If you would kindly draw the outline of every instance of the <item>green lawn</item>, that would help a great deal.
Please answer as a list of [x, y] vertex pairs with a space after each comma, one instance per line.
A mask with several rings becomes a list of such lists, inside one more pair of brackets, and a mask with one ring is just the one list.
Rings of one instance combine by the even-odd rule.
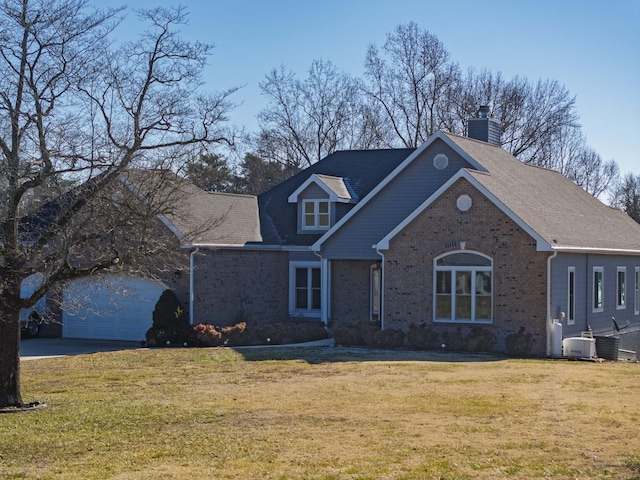
[[596, 363], [541, 360], [512, 360], [482, 356], [328, 348], [269, 348], [236, 349], [195, 349], [137, 350], [28, 361], [22, 364], [23, 400], [47, 402], [48, 408], [29, 413], [0, 414], [0, 478], [15, 479], [410, 479], [640, 479], [640, 364], [617, 362]]

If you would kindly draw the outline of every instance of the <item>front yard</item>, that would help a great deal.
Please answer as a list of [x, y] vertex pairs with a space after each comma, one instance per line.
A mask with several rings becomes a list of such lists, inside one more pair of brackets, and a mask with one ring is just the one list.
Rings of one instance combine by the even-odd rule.
[[486, 356], [337, 348], [270, 348], [233, 349], [229, 348], [138, 350], [29, 361], [21, 365], [24, 401], [46, 401], [48, 408], [34, 412], [0, 415], [0, 477], [19, 479], [390, 479], [640, 479], [640, 363], [601, 363], [540, 360], [515, 360]]

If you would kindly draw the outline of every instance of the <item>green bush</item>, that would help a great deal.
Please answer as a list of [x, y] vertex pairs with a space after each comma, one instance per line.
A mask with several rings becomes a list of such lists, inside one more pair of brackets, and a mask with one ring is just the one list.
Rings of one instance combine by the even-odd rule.
[[153, 323], [151, 329], [147, 333], [147, 343], [151, 342], [150, 346], [158, 346], [165, 345], [167, 342], [175, 344], [181, 344], [187, 341], [190, 327], [188, 318], [181, 306], [175, 293], [171, 290], [167, 289], [161, 295], [156, 304], [152, 315]]
[[468, 340], [459, 328], [454, 331], [447, 331], [442, 333], [441, 336], [443, 348], [448, 351], [468, 351]]

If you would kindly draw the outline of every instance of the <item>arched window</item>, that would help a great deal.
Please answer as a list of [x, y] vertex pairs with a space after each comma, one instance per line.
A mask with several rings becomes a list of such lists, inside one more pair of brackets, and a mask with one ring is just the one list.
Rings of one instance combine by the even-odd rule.
[[445, 254], [435, 259], [434, 294], [434, 322], [492, 323], [492, 260], [484, 255], [466, 251]]

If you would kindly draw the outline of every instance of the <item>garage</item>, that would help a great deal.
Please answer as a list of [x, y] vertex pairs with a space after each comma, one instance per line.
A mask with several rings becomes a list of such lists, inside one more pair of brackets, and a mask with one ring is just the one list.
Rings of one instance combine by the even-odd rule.
[[140, 341], [145, 339], [146, 331], [152, 326], [152, 313], [161, 294], [167, 287], [160, 283], [139, 277], [103, 274], [72, 280], [63, 291], [62, 336], [66, 338], [75, 338]]

